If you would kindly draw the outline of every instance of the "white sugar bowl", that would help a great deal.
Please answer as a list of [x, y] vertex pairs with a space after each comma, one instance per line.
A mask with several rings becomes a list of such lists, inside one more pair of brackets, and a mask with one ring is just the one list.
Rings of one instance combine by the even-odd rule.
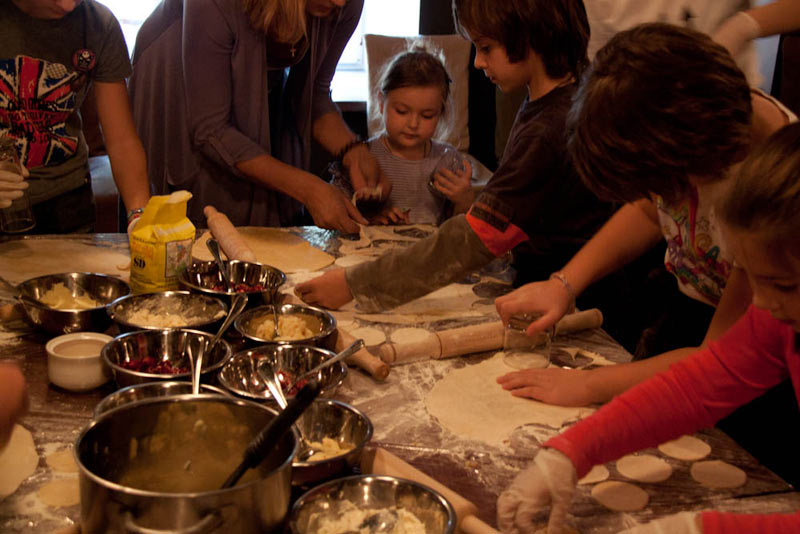
[[101, 386], [110, 380], [111, 376], [101, 357], [102, 348], [114, 338], [108, 335], [91, 332], [78, 332], [54, 337], [46, 345], [49, 381], [55, 385], [71, 391], [87, 391]]

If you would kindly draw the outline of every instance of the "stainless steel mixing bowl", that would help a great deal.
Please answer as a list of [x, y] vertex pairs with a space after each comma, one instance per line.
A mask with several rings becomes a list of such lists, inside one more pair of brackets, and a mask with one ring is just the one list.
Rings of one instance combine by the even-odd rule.
[[[182, 395], [192, 393], [192, 384], [188, 381], [157, 381], [131, 385], [118, 390], [104, 397], [95, 407], [93, 413], [95, 419], [102, 414], [115, 408], [145, 399]], [[206, 384], [201, 384], [200, 394], [214, 394], [226, 396], [231, 396], [228, 392], [218, 387]]]
[[364, 521], [374, 525], [377, 531], [384, 519], [392, 522], [392, 513], [398, 509], [402, 509], [414, 515], [424, 525], [426, 534], [452, 534], [455, 530], [457, 518], [452, 506], [441, 494], [426, 486], [409, 480], [388, 476], [358, 475], [333, 480], [315, 487], [304, 494], [295, 502], [290, 515], [289, 526], [291, 534], [314, 534], [320, 531], [326, 522], [340, 519], [341, 511], [350, 503], [360, 510], [370, 510], [364, 514]]
[[167, 291], [124, 296], [114, 301], [108, 307], [108, 314], [123, 332], [146, 329], [189, 328], [215, 332], [227, 315], [228, 307], [221, 299], [187, 291]]
[[[286, 282], [286, 275], [281, 271], [269, 265], [258, 263], [234, 260], [224, 262], [229, 268], [230, 279], [236, 290], [232, 292], [227, 291], [221, 274], [215, 261], [195, 262], [179, 274], [178, 281], [181, 288], [224, 299], [230, 304], [230, 297], [238, 292], [242, 292], [248, 294], [248, 305], [252, 306], [276, 303], [279, 288]], [[265, 289], [259, 289], [255, 286], [260, 286]]]
[[[106, 306], [117, 298], [127, 295], [130, 291], [128, 284], [119, 278], [103, 274], [80, 272], [71, 272], [40, 276], [26, 280], [17, 286], [18, 292], [26, 297], [20, 300], [28, 318], [33, 325], [52, 334], [62, 334], [81, 331], [104, 332], [111, 322], [106, 311]], [[100, 303], [97, 307], [86, 309], [54, 309], [38, 301], [47, 293], [58, 285], [62, 285], [68, 289], [73, 296], [87, 296]]]
[[[147, 382], [173, 380], [191, 380], [190, 372], [192, 365], [189, 355], [196, 358], [201, 349], [201, 345], [205, 346], [214, 338], [212, 334], [196, 330], [182, 329], [164, 329], [162, 330], [140, 330], [119, 335], [103, 348], [102, 355], [105, 362], [110, 368], [118, 386], [123, 387]], [[212, 377], [230, 359], [232, 352], [229, 344], [220, 338], [210, 354], [204, 354], [202, 374], [205, 378]], [[158, 363], [164, 368], [183, 368], [187, 371], [178, 373], [160, 372], [156, 373], [132, 369], [128, 367], [141, 368], [145, 365], [150, 366]]]
[[302, 319], [313, 335], [300, 339], [274, 341], [269, 337], [259, 336], [256, 331], [260, 323], [265, 320], [273, 321], [273, 309], [271, 305], [261, 306], [245, 311], [234, 321], [234, 328], [253, 344], [272, 344], [276, 345], [299, 344], [308, 344], [328, 348], [332, 348], [334, 334], [336, 330], [336, 320], [332, 314], [320, 308], [310, 306], [294, 304], [286, 304], [278, 307], [279, 323], [281, 315], [287, 316], [292, 315]]
[[[265, 401], [273, 399], [256, 369], [258, 360], [265, 359], [271, 362], [276, 373], [292, 380], [312, 368], [335, 355], [332, 351], [308, 345], [290, 345], [264, 345], [235, 354], [219, 373], [218, 378], [221, 385], [226, 389], [239, 396], [253, 400]], [[313, 377], [320, 383], [321, 389], [320, 396], [327, 397], [332, 395], [347, 375], [347, 366], [343, 361], [339, 361], [321, 370]]]

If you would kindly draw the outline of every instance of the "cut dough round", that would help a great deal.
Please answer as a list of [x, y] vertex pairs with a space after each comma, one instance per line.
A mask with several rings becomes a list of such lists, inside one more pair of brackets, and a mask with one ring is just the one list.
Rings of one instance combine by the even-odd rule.
[[69, 448], [52, 453], [45, 458], [48, 465], [53, 471], [67, 473], [79, 471], [77, 465], [74, 459], [73, 450]]
[[737, 467], [720, 460], [711, 460], [693, 463], [690, 469], [690, 473], [694, 480], [707, 487], [716, 488], [730, 488], [739, 487], [745, 484], [747, 479], [746, 473]]
[[33, 474], [38, 465], [39, 459], [32, 435], [29, 431], [20, 425], [14, 424], [9, 441], [0, 453], [0, 500], [14, 493], [23, 481]]
[[711, 451], [711, 447], [705, 442], [693, 436], [684, 435], [678, 439], [663, 443], [657, 447], [663, 454], [680, 460], [691, 461], [699, 460], [707, 456]]
[[664, 460], [655, 456], [648, 454], [642, 454], [640, 455], [627, 455], [621, 458], [616, 462], [616, 466], [619, 473], [627, 478], [643, 482], [648, 482], [652, 483], [664, 481], [670, 477], [673, 470], [670, 464]]
[[386, 339], [385, 333], [380, 329], [372, 327], [360, 327], [349, 332], [356, 339], [363, 338], [365, 346], [374, 346], [383, 343]]
[[349, 267], [360, 264], [368, 261], [372, 261], [374, 258], [369, 256], [359, 255], [348, 255], [346, 256], [342, 256], [336, 259], [335, 262], [336, 265], [343, 268]]
[[404, 327], [396, 330], [391, 333], [391, 339], [393, 343], [413, 343], [423, 341], [434, 335], [432, 332], [422, 328]]
[[40, 500], [48, 506], [57, 507], [65, 507], [79, 504], [80, 500], [80, 491], [78, 478], [72, 477], [70, 478], [56, 478], [45, 484], [40, 488], [37, 494]]
[[600, 464], [601, 465], [595, 465], [585, 476], [578, 480], [578, 484], [585, 485], [592, 484], [606, 480], [610, 474], [608, 470], [604, 465]]
[[649, 501], [649, 495], [643, 490], [637, 486], [629, 483], [618, 481], [607, 481], [596, 485], [592, 489], [591, 494], [594, 499], [604, 506], [612, 510], [626, 512], [636, 511], [644, 509]]

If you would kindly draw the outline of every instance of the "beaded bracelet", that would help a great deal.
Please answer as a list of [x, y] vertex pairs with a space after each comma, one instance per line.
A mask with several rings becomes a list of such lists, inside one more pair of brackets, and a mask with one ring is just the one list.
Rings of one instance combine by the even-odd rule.
[[356, 138], [347, 143], [336, 155], [336, 161], [342, 162], [347, 153], [352, 149], [361, 144], [366, 145], [367, 142], [360, 136], [356, 136]]
[[575, 294], [572, 287], [568, 281], [564, 273], [560, 271], [559, 272], [555, 272], [550, 275], [549, 279], [556, 279], [560, 281], [563, 285], [567, 293], [570, 303], [569, 310], [574, 311], [576, 299], [576, 295]]

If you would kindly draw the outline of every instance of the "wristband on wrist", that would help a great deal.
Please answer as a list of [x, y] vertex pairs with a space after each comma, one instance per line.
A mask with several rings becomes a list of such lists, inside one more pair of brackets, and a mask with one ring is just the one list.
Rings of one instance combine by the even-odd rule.
[[366, 145], [367, 142], [360, 136], [356, 136], [356, 138], [347, 143], [342, 149], [340, 149], [336, 156], [336, 160], [342, 163], [344, 158], [349, 151], [357, 146], [362, 144]]
[[130, 225], [130, 222], [136, 218], [140, 217], [144, 210], [143, 208], [138, 208], [130, 210], [127, 213], [127, 221]]
[[561, 282], [565, 289], [570, 300], [569, 311], [570, 312], [574, 311], [575, 307], [576, 297], [572, 287], [568, 281], [564, 273], [560, 271], [551, 274], [549, 278], [551, 280], [555, 279]]

